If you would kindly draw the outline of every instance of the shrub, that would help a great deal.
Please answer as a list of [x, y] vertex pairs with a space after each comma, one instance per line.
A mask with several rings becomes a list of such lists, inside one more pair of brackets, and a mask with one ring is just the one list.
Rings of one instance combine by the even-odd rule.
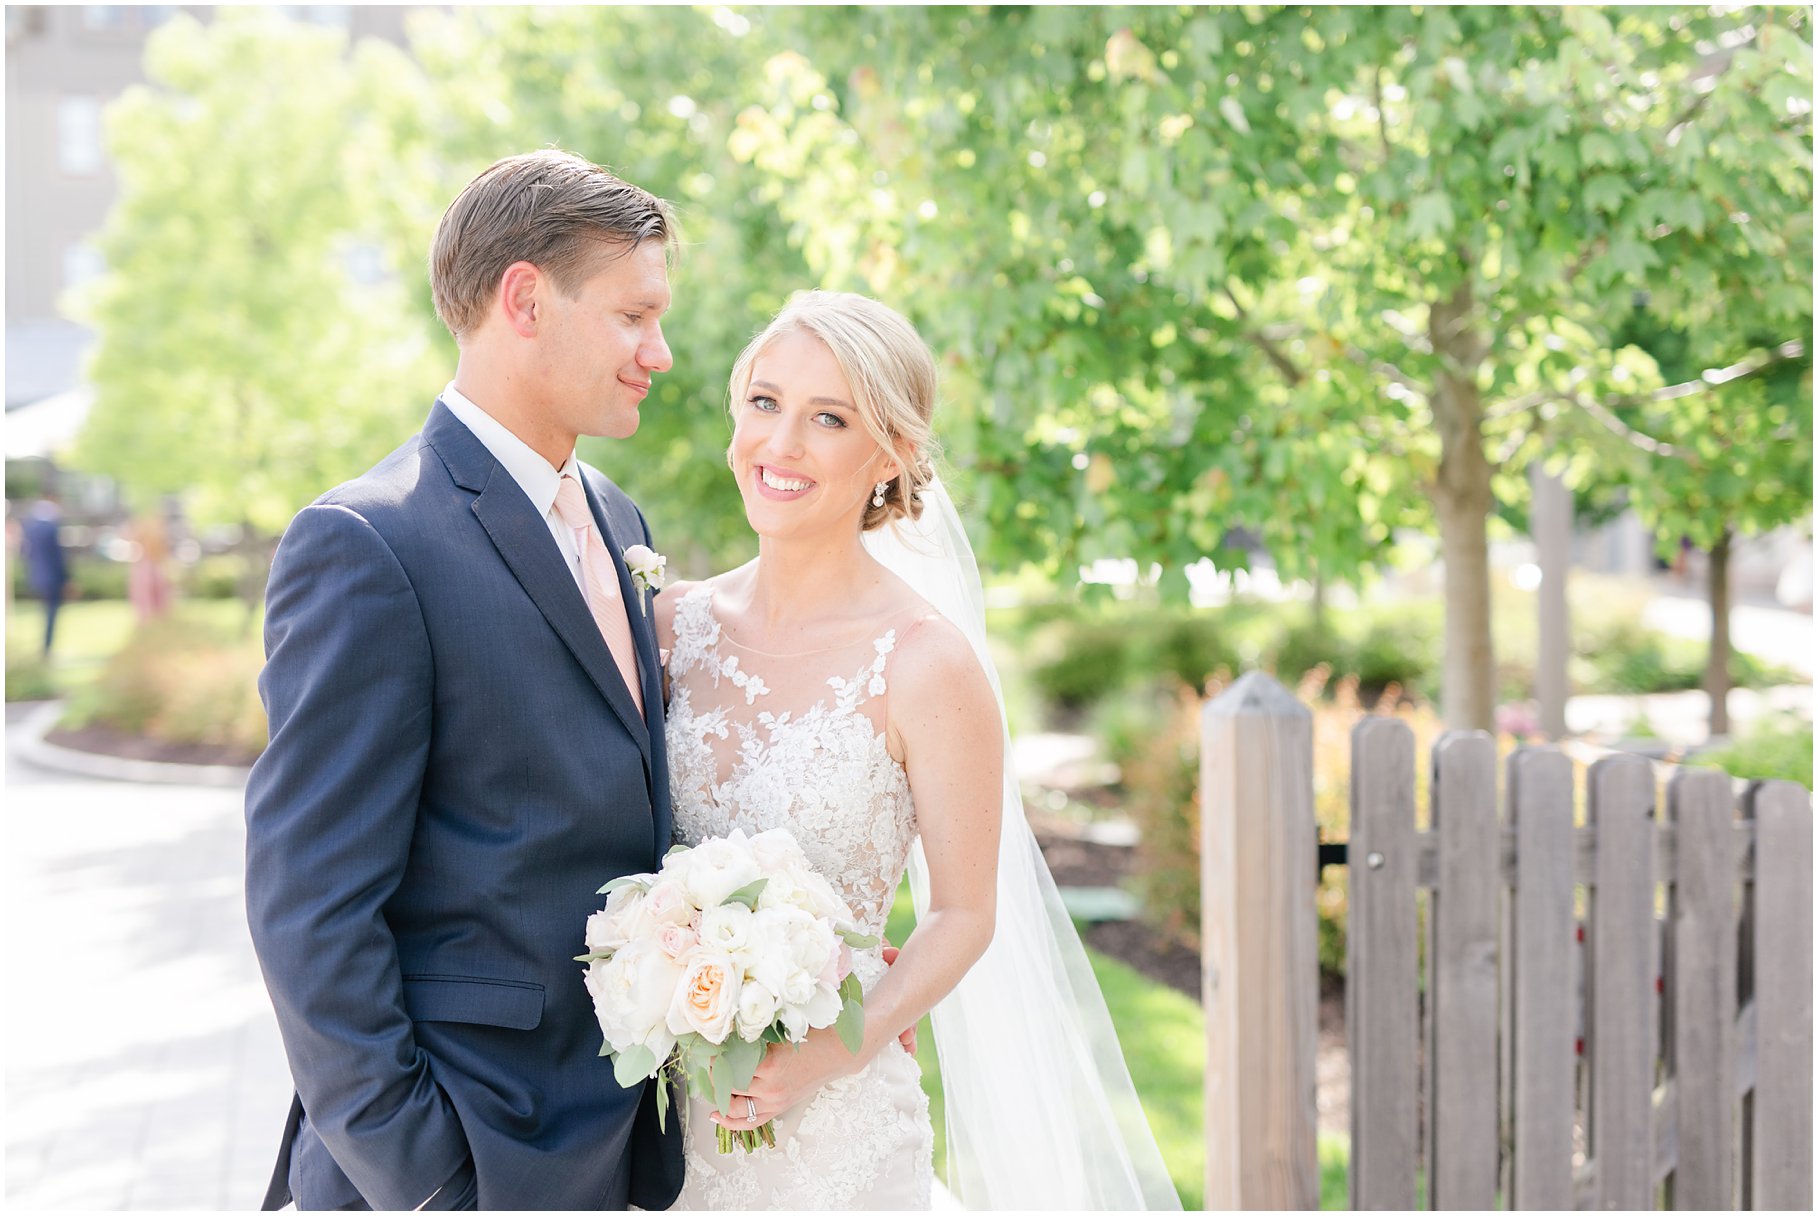
[[1125, 685], [1130, 673], [1130, 630], [1120, 623], [1066, 621], [1039, 631], [1047, 657], [1036, 662], [1029, 673], [1031, 681], [1043, 696], [1062, 710], [1077, 710], [1096, 702]]
[[1699, 753], [1688, 760], [1688, 764], [1721, 769], [1736, 777], [1757, 780], [1785, 780], [1797, 782], [1809, 789], [1813, 787], [1813, 758], [1814, 738], [1812, 722], [1789, 714], [1782, 714], [1760, 720], [1749, 732], [1727, 746]]
[[267, 739], [267, 726], [255, 685], [263, 660], [257, 639], [232, 639], [205, 625], [176, 618], [166, 618], [141, 625], [72, 709], [71, 717], [78, 722], [103, 724], [120, 731], [169, 742], [225, 746], [249, 755], [262, 751]]
[[[1152, 707], [1146, 719], [1140, 703], [1127, 699], [1110, 719], [1105, 735], [1107, 750], [1122, 770], [1126, 812], [1140, 830], [1134, 886], [1143, 903], [1144, 922], [1173, 941], [1197, 949], [1201, 922], [1200, 879], [1199, 726], [1202, 697], [1178, 687], [1169, 702]], [[1317, 666], [1300, 682], [1296, 694], [1314, 713], [1313, 784], [1315, 819], [1323, 839], [1342, 840], [1349, 836], [1350, 731], [1366, 715], [1354, 676], [1329, 685], [1329, 670]], [[1347, 885], [1343, 866], [1324, 870], [1316, 895], [1319, 963], [1326, 972], [1343, 973], [1346, 959]], [[1443, 726], [1430, 708], [1405, 700], [1399, 688], [1391, 684], [1377, 701], [1376, 712], [1406, 720], [1414, 734], [1417, 755], [1428, 755]], [[1426, 768], [1417, 765], [1417, 805], [1425, 806]], [[1221, 689], [1216, 682], [1205, 695], [1214, 697]]]

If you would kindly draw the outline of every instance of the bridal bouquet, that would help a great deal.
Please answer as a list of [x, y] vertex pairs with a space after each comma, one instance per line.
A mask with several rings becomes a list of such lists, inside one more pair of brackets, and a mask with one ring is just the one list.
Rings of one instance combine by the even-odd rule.
[[[748, 1086], [770, 1043], [801, 1043], [809, 1030], [834, 1026], [848, 1049], [857, 1053], [863, 1034], [862, 990], [852, 971], [852, 949], [878, 944], [860, 931], [848, 906], [811, 866], [791, 833], [779, 828], [748, 836], [736, 828], [730, 835], [672, 849], [657, 872], [619, 877], [600, 889], [608, 901], [586, 924], [586, 982], [619, 1085], [631, 1088], [667, 1069], [694, 1094], [726, 1112], [733, 1093]], [[769, 1124], [749, 1132], [718, 1128], [719, 1151], [776, 1144]], [[668, 1085], [657, 1089], [659, 1123], [667, 1117]]]

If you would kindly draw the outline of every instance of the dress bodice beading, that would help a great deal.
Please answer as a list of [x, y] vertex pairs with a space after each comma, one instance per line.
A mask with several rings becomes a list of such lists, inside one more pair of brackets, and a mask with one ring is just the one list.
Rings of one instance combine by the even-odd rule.
[[[817, 869], [846, 900], [866, 933], [881, 935], [901, 880], [917, 825], [905, 769], [886, 750], [883, 714], [887, 667], [898, 637], [894, 628], [873, 639], [796, 656], [770, 656], [741, 646], [725, 634], [713, 611], [711, 585], [692, 588], [677, 605], [668, 672], [672, 687], [666, 726], [676, 840], [689, 846], [740, 827], [748, 832], [788, 828]], [[861, 974], [867, 986], [876, 974]]]

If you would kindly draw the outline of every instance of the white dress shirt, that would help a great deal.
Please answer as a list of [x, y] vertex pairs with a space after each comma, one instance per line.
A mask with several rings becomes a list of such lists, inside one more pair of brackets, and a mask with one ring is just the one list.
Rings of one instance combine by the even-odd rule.
[[442, 402], [482, 443], [513, 478], [542, 517], [585, 598], [585, 586], [581, 572], [579, 551], [574, 531], [565, 524], [555, 510], [555, 501], [562, 475], [571, 474], [583, 485], [579, 463], [571, 452], [559, 470], [502, 424], [458, 391], [451, 381], [441, 394]]

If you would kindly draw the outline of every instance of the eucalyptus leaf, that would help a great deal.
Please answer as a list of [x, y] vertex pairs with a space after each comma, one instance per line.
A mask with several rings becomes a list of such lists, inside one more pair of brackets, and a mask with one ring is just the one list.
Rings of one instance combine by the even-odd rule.
[[659, 1063], [650, 1048], [638, 1043], [616, 1054], [613, 1067], [616, 1081], [624, 1088], [632, 1088], [647, 1080]]
[[726, 897], [725, 904], [740, 904], [754, 910], [760, 896], [762, 892], [769, 882], [769, 878], [760, 878], [738, 889]]

